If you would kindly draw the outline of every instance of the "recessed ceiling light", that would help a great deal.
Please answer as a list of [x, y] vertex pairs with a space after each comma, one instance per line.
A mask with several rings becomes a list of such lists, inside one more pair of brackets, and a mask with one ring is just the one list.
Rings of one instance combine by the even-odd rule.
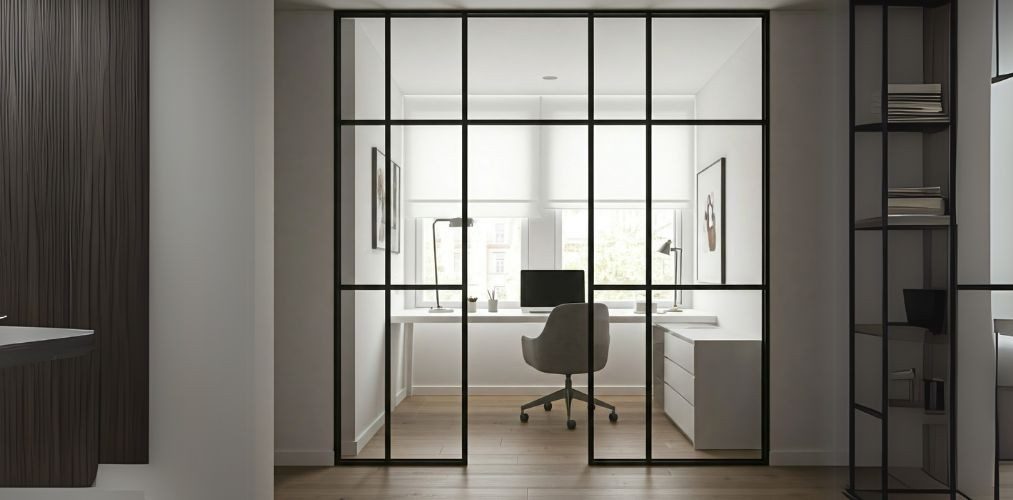
[[541, 77], [543, 78], [541, 79], [549, 81], [556, 80], [558, 79], [558, 77], [554, 75], [546, 75]]

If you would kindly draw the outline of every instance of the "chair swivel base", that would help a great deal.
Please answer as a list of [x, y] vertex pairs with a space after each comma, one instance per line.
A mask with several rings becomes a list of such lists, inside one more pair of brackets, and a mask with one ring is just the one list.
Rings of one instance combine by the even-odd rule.
[[558, 400], [564, 400], [566, 404], [567, 416], [566, 424], [568, 429], [572, 430], [576, 428], [576, 421], [571, 418], [571, 404], [574, 399], [586, 402], [593, 409], [598, 406], [611, 410], [608, 417], [610, 422], [615, 423], [619, 418], [614, 406], [594, 397], [592, 402], [587, 394], [573, 388], [570, 374], [566, 376], [566, 383], [564, 388], [525, 404], [521, 406], [520, 420], [523, 424], [529, 421], [529, 416], [525, 411], [531, 408], [542, 405], [545, 411], [551, 411], [552, 407], [552, 402]]

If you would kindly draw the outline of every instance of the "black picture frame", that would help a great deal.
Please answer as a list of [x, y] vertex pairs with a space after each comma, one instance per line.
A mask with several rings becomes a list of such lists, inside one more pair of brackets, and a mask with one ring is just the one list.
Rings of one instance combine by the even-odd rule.
[[[695, 277], [697, 283], [703, 283], [726, 284], [726, 219], [726, 157], [721, 157], [696, 173], [695, 194], [695, 227], [697, 228], [695, 237], [697, 253], [695, 261]], [[701, 209], [701, 181], [702, 177], [709, 184], [714, 182], [718, 184], [716, 193], [710, 193], [710, 197], [716, 194], [718, 199], [713, 210], [717, 212], [716, 217]], [[704, 244], [712, 251], [717, 247], [719, 272], [717, 280], [709, 272], [706, 277], [701, 277], [701, 265], [704, 260]], [[715, 224], [714, 231], [707, 231], [706, 237], [701, 229], [701, 225]], [[716, 165], [718, 170], [713, 170]], [[717, 175], [716, 179], [710, 178]]]
[[385, 185], [385, 170], [387, 162], [385, 154], [376, 146], [372, 150], [372, 176], [371, 185], [372, 227], [371, 231], [372, 239], [372, 249], [379, 250], [384, 250], [387, 246], [384, 220], [386, 197], [391, 196], [391, 216], [392, 222], [390, 234], [391, 253], [399, 254], [401, 250], [401, 167], [391, 159], [392, 172], [390, 177], [391, 183], [389, 190]]

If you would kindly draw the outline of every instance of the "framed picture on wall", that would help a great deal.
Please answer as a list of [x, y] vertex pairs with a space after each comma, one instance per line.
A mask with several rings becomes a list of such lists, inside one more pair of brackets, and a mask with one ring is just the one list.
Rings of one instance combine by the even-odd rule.
[[373, 150], [371, 203], [372, 207], [372, 249], [386, 249], [386, 217], [385, 204], [389, 195], [391, 199], [391, 208], [390, 212], [392, 221], [390, 234], [391, 240], [391, 253], [400, 253], [401, 231], [401, 167], [391, 160], [392, 171], [390, 178], [391, 186], [386, 185], [386, 172], [387, 161], [383, 152], [374, 146]]
[[725, 236], [726, 232], [725, 203], [725, 167], [726, 159], [722, 157], [696, 173], [696, 238], [697, 244], [696, 267], [696, 282], [701, 283], [724, 284], [726, 280], [725, 273]]

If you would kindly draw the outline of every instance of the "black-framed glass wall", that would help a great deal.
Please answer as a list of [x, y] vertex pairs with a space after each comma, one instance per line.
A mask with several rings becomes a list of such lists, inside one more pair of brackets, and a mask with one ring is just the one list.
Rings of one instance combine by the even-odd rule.
[[[335, 321], [335, 448], [339, 463], [469, 463], [469, 459], [522, 461], [526, 455], [546, 454], [593, 463], [766, 464], [769, 450], [768, 325], [768, 13], [759, 11], [335, 11], [335, 230], [337, 235]], [[573, 376], [573, 387], [601, 403], [590, 406], [576, 400], [564, 420], [565, 407], [519, 410], [524, 403], [563, 386], [562, 376], [538, 372], [522, 358], [520, 336], [538, 337], [547, 317], [521, 311], [521, 270], [583, 270], [585, 299], [608, 306], [610, 340], [603, 369]], [[602, 354], [597, 339], [585, 353], [591, 366]]]

